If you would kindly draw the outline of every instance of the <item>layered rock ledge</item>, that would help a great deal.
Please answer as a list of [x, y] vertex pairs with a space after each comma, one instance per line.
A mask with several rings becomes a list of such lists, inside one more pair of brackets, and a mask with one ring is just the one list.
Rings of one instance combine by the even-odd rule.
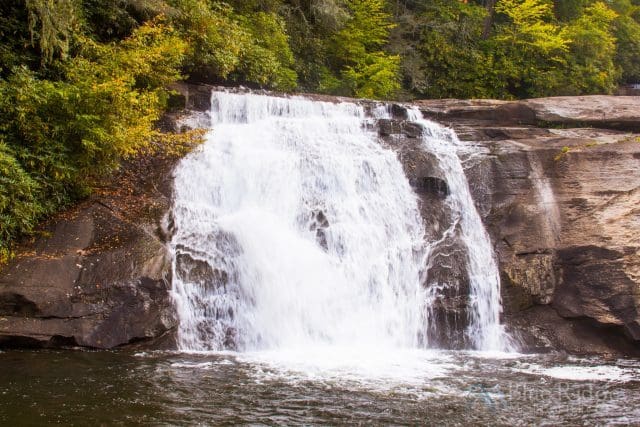
[[570, 128], [587, 127], [633, 131], [640, 132], [640, 110], [637, 96], [611, 96], [594, 95], [588, 96], [555, 97], [514, 101], [484, 100], [461, 100], [453, 99], [416, 101], [415, 105], [419, 106], [425, 116], [430, 117], [442, 122], [458, 122], [462, 120], [470, 120], [480, 124], [509, 125], [526, 125], [544, 128]]

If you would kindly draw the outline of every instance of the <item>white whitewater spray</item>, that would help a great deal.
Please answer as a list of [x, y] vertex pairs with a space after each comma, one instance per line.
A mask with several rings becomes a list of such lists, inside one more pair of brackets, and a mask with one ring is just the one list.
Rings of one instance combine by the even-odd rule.
[[179, 345], [182, 350], [260, 350], [323, 345], [376, 348], [418, 348], [424, 323], [424, 291], [421, 285], [421, 271], [425, 263], [424, 231], [415, 196], [395, 154], [378, 144], [376, 134], [367, 129], [364, 110], [356, 104], [316, 102], [301, 98], [286, 98], [217, 92], [212, 95], [212, 130], [205, 145], [182, 161], [175, 174], [174, 236], [171, 244], [174, 252], [173, 290], [180, 319]]
[[467, 249], [467, 271], [470, 289], [469, 300], [469, 309], [470, 323], [466, 333], [474, 348], [479, 350], [506, 351], [512, 350], [511, 341], [500, 322], [501, 306], [499, 271], [490, 239], [474, 203], [458, 152], [462, 145], [454, 131], [422, 118], [421, 112], [417, 109], [410, 109], [408, 119], [420, 124], [423, 128], [423, 137], [424, 149], [432, 153], [437, 157], [450, 191], [447, 201], [454, 216], [450, 230], [455, 229]]

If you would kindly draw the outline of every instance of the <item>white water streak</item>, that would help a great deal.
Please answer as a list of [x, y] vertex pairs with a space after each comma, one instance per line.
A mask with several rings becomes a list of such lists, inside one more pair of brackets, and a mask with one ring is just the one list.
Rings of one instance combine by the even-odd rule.
[[450, 193], [447, 202], [454, 216], [453, 223], [467, 249], [467, 271], [470, 289], [469, 300], [469, 309], [470, 323], [467, 334], [475, 349], [489, 351], [513, 350], [509, 338], [500, 322], [501, 304], [499, 271], [490, 238], [483, 224], [470, 192], [469, 185], [457, 151], [463, 146], [454, 131], [436, 123], [423, 119], [419, 109], [410, 109], [408, 119], [422, 125], [424, 129], [423, 137], [424, 149], [437, 156], [441, 170], [449, 187]]
[[[383, 349], [418, 348], [425, 345], [429, 297], [421, 284], [430, 246], [424, 240], [425, 232], [416, 199], [395, 153], [382, 147], [368, 125], [362, 107], [355, 104], [316, 102], [305, 99], [216, 92], [212, 94], [211, 129], [205, 146], [182, 161], [175, 172], [174, 236], [171, 244], [174, 254], [173, 290], [180, 320], [179, 345], [182, 350], [220, 350], [229, 348], [244, 351], [317, 348], [321, 346], [358, 349], [365, 354]], [[454, 147], [458, 143], [453, 132], [415, 117], [425, 128], [424, 148], [438, 155], [452, 194], [448, 199], [460, 225], [460, 234], [467, 247], [471, 289], [471, 325], [468, 333], [477, 349], [504, 350], [505, 335], [500, 322], [499, 279], [490, 241], [472, 201], [465, 175]]]

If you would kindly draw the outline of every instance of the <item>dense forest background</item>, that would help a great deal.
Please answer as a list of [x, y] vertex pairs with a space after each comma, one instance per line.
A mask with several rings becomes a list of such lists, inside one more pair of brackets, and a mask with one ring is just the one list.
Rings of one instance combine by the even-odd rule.
[[9, 245], [18, 235], [31, 233], [38, 220], [87, 195], [102, 175], [117, 167], [121, 159], [159, 145], [187, 143], [156, 132], [154, 125], [167, 105], [167, 86], [173, 81], [189, 78], [200, 81], [373, 98], [521, 98], [542, 96], [610, 93], [620, 84], [640, 81], [640, 0], [405, 0], [228, 0], [0, 0], [0, 261], [10, 256]]

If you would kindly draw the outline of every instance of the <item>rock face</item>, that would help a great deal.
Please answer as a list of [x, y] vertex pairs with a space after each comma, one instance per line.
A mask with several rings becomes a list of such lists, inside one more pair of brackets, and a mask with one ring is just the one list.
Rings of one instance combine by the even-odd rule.
[[595, 95], [591, 96], [559, 97], [524, 100], [520, 101], [478, 100], [426, 100], [416, 102], [426, 116], [445, 121], [471, 120], [488, 122], [500, 125], [528, 125], [542, 127], [560, 127], [567, 128], [588, 127], [634, 131], [640, 131], [640, 111], [637, 96], [608, 96]]
[[[639, 344], [638, 326], [640, 303], [640, 210], [640, 144], [624, 134], [599, 133], [586, 135], [562, 133], [560, 141], [556, 136], [516, 141], [526, 143], [521, 152], [510, 153], [507, 160], [499, 155], [492, 163], [489, 173], [494, 183], [489, 193], [480, 196], [477, 200], [494, 200], [486, 218], [494, 237], [503, 272], [506, 308], [517, 320], [519, 309], [548, 304], [563, 318], [579, 319], [602, 329], [593, 334], [607, 340], [617, 341], [620, 334]], [[509, 163], [528, 165], [523, 174], [513, 174], [519, 170]], [[555, 334], [548, 339], [562, 347], [562, 337]], [[508, 295], [511, 289], [517, 296]], [[602, 137], [606, 142], [596, 143]]]
[[[627, 354], [640, 354], [640, 140], [637, 134], [613, 129], [640, 129], [640, 97], [598, 97], [554, 98], [507, 103], [492, 101], [427, 101], [420, 103], [424, 116], [437, 116], [455, 128], [462, 139], [471, 141], [482, 148], [483, 154], [475, 158], [466, 171], [476, 202], [493, 239], [501, 270], [503, 298], [506, 321], [522, 339], [524, 347], [529, 349], [554, 348], [580, 353], [621, 352]], [[555, 124], [558, 128], [538, 127], [542, 124]], [[575, 127], [589, 124], [600, 129]], [[538, 123], [534, 127], [518, 123]]]
[[159, 222], [170, 203], [167, 185], [161, 184], [170, 174], [171, 161], [141, 159], [127, 165], [113, 183], [118, 188], [104, 189], [90, 200], [52, 222], [40, 238], [20, 251], [16, 259], [0, 272], [0, 347], [37, 347], [80, 346], [96, 348], [109, 348], [169, 336], [177, 323], [170, 295], [171, 259], [163, 241], [163, 234]]

